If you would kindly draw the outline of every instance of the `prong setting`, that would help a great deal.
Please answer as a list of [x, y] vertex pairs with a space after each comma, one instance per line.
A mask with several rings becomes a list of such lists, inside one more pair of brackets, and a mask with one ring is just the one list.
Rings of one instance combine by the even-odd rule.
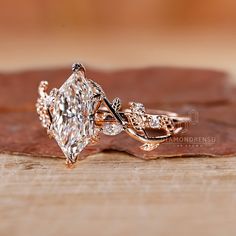
[[75, 73], [81, 70], [83, 70], [84, 73], [85, 71], [85, 67], [80, 63], [74, 63], [72, 66], [72, 72], [76, 72]]

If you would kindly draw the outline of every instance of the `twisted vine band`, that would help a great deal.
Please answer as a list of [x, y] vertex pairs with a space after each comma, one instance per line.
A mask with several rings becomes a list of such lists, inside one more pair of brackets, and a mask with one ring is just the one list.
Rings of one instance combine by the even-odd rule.
[[42, 125], [46, 129], [49, 136], [55, 139], [66, 157], [67, 163], [74, 163], [83, 149], [90, 144], [97, 143], [101, 132], [107, 135], [116, 135], [122, 132], [126, 132], [131, 137], [141, 142], [140, 148], [145, 151], [151, 151], [155, 149], [162, 143], [172, 136], [182, 131], [192, 120], [188, 117], [184, 117], [172, 112], [157, 110], [146, 110], [143, 104], [134, 102], [129, 103], [129, 108], [123, 109], [119, 98], [115, 98], [112, 102], [109, 101], [100, 85], [93, 81], [86, 78], [85, 69], [81, 64], [74, 64], [72, 67], [72, 74], [59, 89], [53, 88], [48, 95], [47, 91], [48, 85], [47, 81], [42, 81], [39, 86], [39, 97], [36, 104], [37, 111]]

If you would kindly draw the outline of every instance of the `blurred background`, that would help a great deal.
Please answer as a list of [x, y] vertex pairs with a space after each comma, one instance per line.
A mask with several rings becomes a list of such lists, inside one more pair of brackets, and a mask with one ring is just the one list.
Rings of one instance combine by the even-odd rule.
[[116, 1], [102, 0], [98, 1], [92, 0], [37, 0], [1, 1], [0, 28], [1, 36], [0, 53], [0, 70], [4, 71], [63, 66], [71, 65], [75, 61], [80, 61], [87, 65], [99, 68], [110, 69], [128, 67], [140, 67], [156, 65], [167, 66], [198, 67], [224, 69], [236, 75], [236, 0], [122, 0]]

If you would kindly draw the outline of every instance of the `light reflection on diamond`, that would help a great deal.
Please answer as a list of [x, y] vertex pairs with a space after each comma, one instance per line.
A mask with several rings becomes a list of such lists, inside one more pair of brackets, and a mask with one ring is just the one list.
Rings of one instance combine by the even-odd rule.
[[59, 90], [50, 108], [51, 113], [52, 117], [52, 131], [54, 135], [57, 142], [68, 159], [75, 161], [78, 155], [84, 148], [88, 144], [91, 137], [94, 133], [94, 127], [93, 116], [94, 110], [93, 91], [91, 86], [87, 80], [84, 77], [82, 73], [73, 73], [69, 78], [62, 86]]
[[151, 128], [159, 128], [160, 126], [160, 117], [158, 116], [152, 116], [150, 119], [149, 124]]
[[103, 125], [103, 132], [106, 136], [107, 135], [113, 136], [118, 134], [122, 132], [123, 130], [123, 126], [118, 123], [107, 123]]

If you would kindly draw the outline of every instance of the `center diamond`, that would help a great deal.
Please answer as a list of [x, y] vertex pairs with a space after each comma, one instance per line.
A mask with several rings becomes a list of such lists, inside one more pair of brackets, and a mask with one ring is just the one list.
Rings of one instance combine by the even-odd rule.
[[90, 139], [94, 134], [94, 109], [93, 88], [90, 82], [84, 77], [83, 73], [79, 72], [77, 73], [73, 73], [68, 79], [61, 87], [56, 94], [50, 106], [50, 111], [52, 119], [52, 125], [51, 129], [56, 140], [58, 144], [68, 159], [73, 162], [75, 161], [78, 155], [85, 147], [89, 143]]

